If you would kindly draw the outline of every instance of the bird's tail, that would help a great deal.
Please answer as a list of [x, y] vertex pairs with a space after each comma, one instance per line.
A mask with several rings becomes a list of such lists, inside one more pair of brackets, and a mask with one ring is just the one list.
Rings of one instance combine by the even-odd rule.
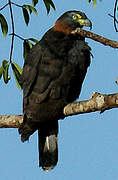
[[58, 130], [58, 121], [54, 121], [50, 124], [45, 124], [45, 126], [41, 126], [39, 130], [38, 129], [39, 143], [39, 166], [43, 168], [43, 170], [48, 171], [54, 168], [57, 163], [58, 159], [58, 144], [57, 140]]

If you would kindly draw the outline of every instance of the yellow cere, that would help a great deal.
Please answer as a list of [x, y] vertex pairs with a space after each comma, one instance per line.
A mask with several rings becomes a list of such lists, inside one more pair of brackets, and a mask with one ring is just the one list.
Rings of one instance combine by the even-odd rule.
[[82, 25], [84, 25], [85, 22], [84, 19], [79, 19], [79, 23]]
[[79, 14], [77, 14], [77, 17], [80, 19], [83, 17]]

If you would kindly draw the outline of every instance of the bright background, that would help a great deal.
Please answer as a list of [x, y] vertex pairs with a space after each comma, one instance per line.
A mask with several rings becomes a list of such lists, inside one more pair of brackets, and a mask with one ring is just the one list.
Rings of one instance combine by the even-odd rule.
[[[55, 169], [48, 173], [43, 172], [42, 170], [38, 168], [38, 157], [37, 136], [37, 132], [31, 137], [29, 143], [21, 143], [17, 129], [0, 129], [0, 180], [33, 180], [37, 179], [44, 180], [112, 180], [118, 180], [118, 109], [113, 109], [100, 114], [97, 112], [69, 117], [64, 120], [59, 122], [60, 126], [59, 139], [59, 159], [58, 164]], [[39, 13], [38, 18], [33, 14], [28, 28], [27, 28], [21, 16], [21, 9], [17, 8], [14, 8], [15, 28], [16, 33], [26, 38], [34, 37], [40, 40], [43, 35], [54, 23], [59, 16], [65, 11], [74, 9], [84, 11], [93, 24], [93, 28], [92, 31], [106, 37], [117, 41], [117, 34], [114, 29], [112, 18], [108, 16], [108, 13], [113, 14], [113, 9], [114, 1], [110, 0], [104, 0], [101, 2], [97, 1], [97, 6], [95, 8], [85, 0], [75, 0], [71, 1], [55, 0], [54, 2], [56, 6], [56, 11], [51, 10], [51, 13], [47, 16], [43, 2], [40, 0], [38, 7]], [[118, 92], [118, 87], [115, 83], [115, 80], [118, 75], [118, 54], [117, 50], [110, 47], [106, 47], [94, 41], [87, 39], [87, 41], [91, 47], [94, 58], [93, 58], [85, 80], [83, 86], [80, 98], [82, 100], [89, 99], [91, 94], [96, 91], [102, 93], [114, 93]], [[0, 84], [0, 114], [22, 114], [22, 91], [18, 89], [11, 71], [10, 73], [12, 78], [6, 86], [1, 79]], [[0, 61], [9, 58], [9, 52], [11, 40], [11, 36], [4, 39], [0, 31]], [[22, 48], [22, 41], [16, 38], [15, 43], [13, 60], [22, 66], [23, 65]], [[7, 8], [1, 12], [9, 19]], [[0, 5], [5, 4], [6, 0], [1, 0]], [[16, 2], [21, 4], [21, 1], [17, 0]], [[27, 2], [23, 0], [22, 4]]]

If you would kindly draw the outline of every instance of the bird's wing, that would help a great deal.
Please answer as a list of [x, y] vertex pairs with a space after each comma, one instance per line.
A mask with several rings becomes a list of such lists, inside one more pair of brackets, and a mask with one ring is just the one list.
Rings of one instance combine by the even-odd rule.
[[26, 58], [24, 65], [23, 70], [21, 77], [20, 83], [24, 93], [24, 97], [28, 96], [31, 92], [32, 87], [34, 82], [36, 78], [38, 65], [40, 61], [41, 57], [41, 48], [39, 44], [36, 44], [30, 51]]
[[28, 98], [35, 99], [36, 97], [36, 101], [39, 103], [43, 101], [47, 96], [47, 95], [51, 89], [51, 85], [57, 77], [61, 74], [62, 68], [62, 63], [59, 59], [55, 59], [55, 57], [51, 56], [51, 54], [48, 49], [49, 48], [42, 48], [39, 43], [33, 47], [27, 57], [23, 68], [23, 72], [21, 78], [21, 85], [23, 89], [23, 92], [24, 98]]

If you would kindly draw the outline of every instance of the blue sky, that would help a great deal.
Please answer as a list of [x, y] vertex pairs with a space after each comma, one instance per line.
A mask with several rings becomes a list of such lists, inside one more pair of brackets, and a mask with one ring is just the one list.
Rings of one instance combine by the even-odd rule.
[[[59, 139], [59, 159], [58, 164], [55, 169], [48, 173], [43, 172], [42, 170], [38, 168], [38, 157], [37, 134], [36, 132], [27, 143], [21, 143], [19, 134], [18, 134], [17, 129], [0, 129], [0, 174], [1, 180], [30, 180], [34, 179], [47, 180], [79, 180], [118, 180], [118, 113], [117, 109], [113, 109], [100, 114], [97, 112], [69, 117], [59, 122], [60, 126]], [[42, 1], [38, 4], [39, 16], [32, 15], [28, 29], [26, 26], [21, 15], [21, 10], [18, 8], [14, 8], [15, 28], [16, 33], [26, 38], [34, 37], [40, 40], [43, 35], [54, 23], [57, 18], [65, 11], [74, 9], [84, 11], [93, 24], [92, 32], [97, 33], [111, 39], [117, 40], [117, 34], [114, 30], [113, 25], [113, 20], [108, 15], [108, 13], [113, 14], [113, 0], [104, 0], [101, 2], [97, 1], [97, 6], [93, 9], [92, 4], [88, 4], [86, 0], [77, 1], [79, 0], [70, 1], [56, 0], [54, 2], [56, 6], [56, 11], [51, 10], [50, 14], [47, 16], [45, 8]], [[88, 39], [85, 40], [90, 44], [94, 57], [92, 61], [83, 85], [82, 91], [80, 96], [80, 100], [88, 99], [92, 93], [96, 91], [102, 93], [114, 93], [118, 92], [118, 87], [115, 83], [115, 80], [118, 75], [118, 53], [116, 49], [110, 48]], [[10, 74], [12, 78], [6, 86], [1, 79], [0, 84], [0, 114], [22, 114], [22, 91], [18, 89], [15, 83], [11, 70]], [[10, 35], [5, 38], [4, 39], [0, 33], [0, 63], [4, 59], [8, 59], [11, 39]], [[22, 48], [22, 41], [16, 38], [13, 56], [13, 60], [22, 66], [23, 65]], [[7, 8], [3, 13], [8, 16]], [[0, 6], [6, 1], [1, 0]], [[24, 4], [30, 1], [22, 1]], [[20, 0], [15, 2], [21, 2]], [[9, 17], [7, 17], [8, 21]]]

